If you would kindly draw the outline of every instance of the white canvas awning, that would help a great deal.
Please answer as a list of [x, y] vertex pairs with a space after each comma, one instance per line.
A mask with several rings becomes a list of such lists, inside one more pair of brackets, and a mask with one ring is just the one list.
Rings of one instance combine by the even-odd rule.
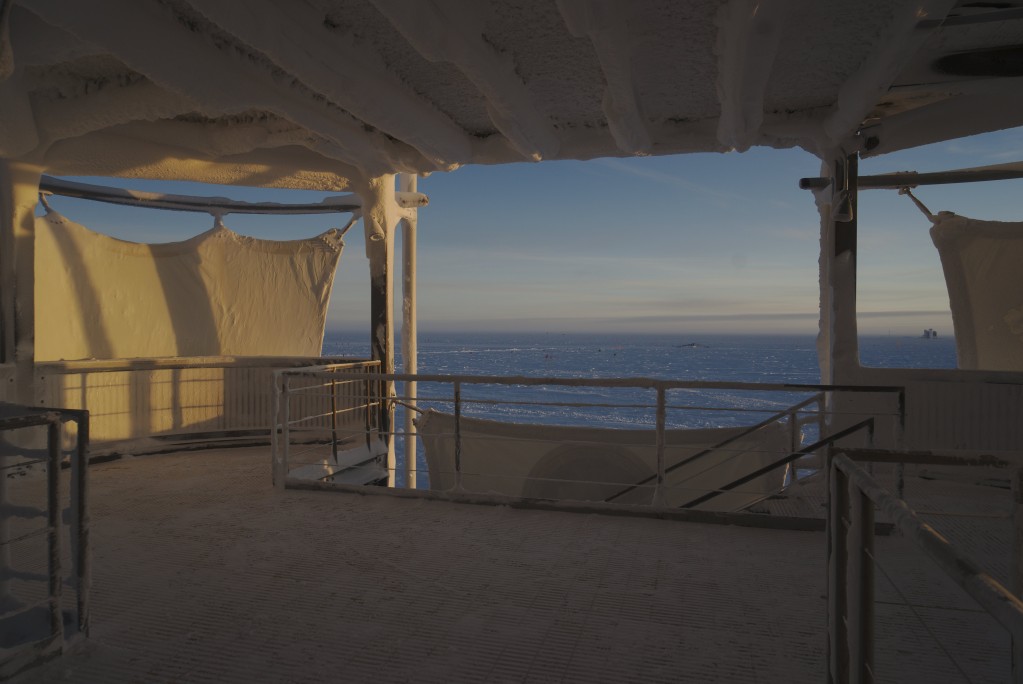
[[36, 219], [36, 360], [194, 356], [320, 356], [328, 299], [343, 245], [336, 229], [307, 240], [271, 241], [237, 235], [219, 223], [211, 230], [186, 241], [158, 244], [132, 243], [100, 235], [53, 212]]
[[933, 217], [934, 224], [930, 233], [941, 259], [949, 295], [955, 333], [959, 369], [1023, 371], [1023, 235], [1023, 223], [1011, 222], [981, 221], [960, 216], [950, 212], [941, 212]]

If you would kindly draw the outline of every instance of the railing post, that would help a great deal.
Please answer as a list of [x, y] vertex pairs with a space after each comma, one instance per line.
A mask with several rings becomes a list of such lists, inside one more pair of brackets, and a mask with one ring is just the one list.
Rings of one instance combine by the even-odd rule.
[[[1023, 597], [1023, 469], [1016, 469], [1012, 475], [1013, 513], [1012, 557], [1010, 561], [1010, 568], [1009, 589], [1016, 597]], [[1023, 644], [1018, 639], [1012, 638], [1012, 676], [1011, 681], [1017, 684], [1023, 684]]]
[[461, 384], [458, 380], [453, 382], [454, 404], [455, 428], [454, 444], [455, 478], [455, 491], [462, 491], [462, 477], [461, 458], [462, 452], [460, 419], [461, 413]]
[[280, 444], [279, 433], [281, 420], [280, 409], [280, 394], [281, 376], [279, 371], [272, 371], [272, 383], [273, 387], [271, 413], [271, 470], [273, 487], [278, 488], [280, 485], [279, 481], [280, 461]]
[[[906, 415], [905, 406], [905, 387], [898, 394], [898, 413], [899, 417], [896, 436], [896, 442], [895, 447], [898, 451], [904, 448], [905, 419]], [[895, 470], [896, 480], [896, 496], [900, 499], [904, 499], [905, 481], [905, 463], [900, 462], [896, 464]]]
[[332, 456], [335, 464], [338, 464], [338, 449], [337, 426], [337, 395], [336, 397], [337, 387], [336, 378], [333, 377], [335, 371], [331, 370], [332, 375], [330, 385], [331, 424], [331, 444]]
[[849, 518], [848, 553], [851, 569], [848, 577], [850, 592], [848, 603], [849, 615], [847, 629], [847, 636], [849, 640], [850, 680], [857, 684], [873, 682], [874, 569], [873, 563], [874, 515], [873, 502], [849, 480], [848, 485]]
[[284, 374], [282, 381], [281, 395], [283, 399], [283, 403], [281, 411], [282, 415], [281, 447], [280, 454], [277, 488], [282, 490], [286, 488], [286, 481], [289, 468], [290, 444], [290, 376]]
[[365, 418], [365, 434], [367, 450], [371, 450], [373, 445], [372, 442], [373, 418], [376, 413], [374, 410], [374, 393], [373, 389], [374, 385], [370, 377], [371, 373], [367, 371], [367, 377], [364, 384]]
[[666, 391], [663, 385], [657, 385], [655, 443], [656, 447], [656, 482], [652, 502], [655, 507], [661, 507], [665, 505], [665, 496], [664, 492], [665, 480], [665, 435], [666, 413]]
[[61, 466], [61, 427], [59, 421], [54, 420], [47, 425], [48, 462], [47, 467], [47, 498], [49, 601], [50, 633], [58, 637], [59, 641], [63, 642], [63, 623], [61, 607], [62, 588], [61, 549], [60, 539], [61, 535], [61, 514], [62, 506], [60, 500], [59, 489]]
[[828, 564], [828, 640], [827, 644], [828, 664], [827, 683], [832, 684], [848, 684], [850, 659], [847, 618], [847, 597], [848, 537], [846, 523], [849, 511], [848, 494], [848, 477], [834, 463], [833, 457], [829, 454], [830, 489], [829, 514], [827, 526]]
[[[799, 429], [797, 411], [791, 410], [786, 413], [788, 419], [789, 429], [790, 453], [795, 453], [801, 444], [801, 435]], [[796, 462], [792, 462], [786, 466], [786, 477], [783, 478], [783, 484], [786, 486], [797, 481], [797, 471]]]
[[801, 436], [799, 428], [797, 412], [795, 411], [789, 411], [787, 415], [790, 429], [790, 451], [793, 452], [798, 451], [801, 441]]
[[75, 454], [71, 464], [72, 490], [77, 495], [73, 497], [72, 506], [75, 513], [72, 527], [75, 540], [73, 551], [75, 562], [77, 593], [78, 631], [84, 636], [88, 636], [90, 620], [91, 562], [89, 542], [90, 528], [90, 518], [88, 510], [88, 474], [89, 414], [86, 410], [76, 411], [77, 438]]

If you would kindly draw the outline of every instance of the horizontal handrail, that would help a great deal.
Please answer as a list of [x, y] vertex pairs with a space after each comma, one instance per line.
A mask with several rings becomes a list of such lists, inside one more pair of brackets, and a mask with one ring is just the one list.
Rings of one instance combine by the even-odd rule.
[[[458, 382], [462, 384], [539, 386], [543, 385], [589, 387], [660, 389], [709, 389], [765, 391], [889, 393], [902, 395], [905, 391], [903, 386], [877, 385], [832, 385], [818, 384], [667, 380], [637, 377], [627, 378], [583, 378], [433, 374], [377, 373], [356, 375], [352, 378], [368, 379], [392, 382], [430, 382], [447, 383]], [[285, 371], [292, 375], [315, 375], [329, 372], [328, 368], [311, 366]], [[345, 379], [345, 373], [331, 373], [330, 377]]]
[[295, 368], [308, 366], [315, 362], [317, 367], [322, 366], [325, 359], [330, 360], [332, 367], [379, 367], [381, 361], [340, 357], [312, 357], [290, 356], [275, 357], [255, 356], [198, 356], [194, 357], [162, 357], [98, 360], [44, 361], [35, 363], [36, 372], [42, 374], [64, 374], [84, 372], [115, 372], [139, 370], [180, 370], [196, 368], [261, 367], [272, 368]]
[[893, 463], [906, 463], [930, 465], [974, 466], [998, 468], [1008, 468], [1018, 466], [1018, 463], [994, 454], [980, 454], [955, 452], [925, 451], [907, 451], [871, 448], [869, 449], [843, 449], [843, 453], [856, 462]]
[[276, 214], [280, 215], [297, 214], [344, 213], [361, 212], [362, 201], [359, 195], [353, 194], [328, 197], [317, 203], [287, 204], [272, 202], [250, 202], [218, 197], [202, 197], [166, 194], [81, 183], [43, 175], [40, 181], [39, 190], [44, 193], [108, 203], [191, 212], [226, 214]]

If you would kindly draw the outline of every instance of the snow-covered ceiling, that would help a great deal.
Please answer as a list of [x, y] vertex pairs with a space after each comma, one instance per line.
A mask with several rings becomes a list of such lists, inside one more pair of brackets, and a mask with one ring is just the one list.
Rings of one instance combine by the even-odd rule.
[[54, 173], [169, 178], [269, 186], [341, 189], [350, 178], [396, 171], [431, 172], [469, 164], [745, 149], [752, 145], [801, 146], [819, 153], [838, 148], [876, 154], [958, 136], [1023, 124], [1023, 1], [914, 0], [289, 0], [1, 0], [3, 49], [0, 55], [0, 156], [36, 161]]

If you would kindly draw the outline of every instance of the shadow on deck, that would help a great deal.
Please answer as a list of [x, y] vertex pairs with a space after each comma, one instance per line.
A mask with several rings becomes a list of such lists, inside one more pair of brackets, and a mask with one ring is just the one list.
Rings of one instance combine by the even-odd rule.
[[[65, 657], [20, 677], [16, 682], [256, 682], [417, 681], [430, 682], [637, 681], [817, 682], [823, 678], [826, 634], [824, 533], [785, 531], [307, 491], [274, 492], [270, 484], [270, 458], [266, 449], [232, 449], [120, 460], [91, 467], [94, 568], [92, 637]], [[894, 562], [920, 566], [901, 593], [878, 579], [878, 666], [925, 681], [990, 680], [1008, 673], [1008, 638], [986, 614], [963, 602], [903, 540], [878, 538], [878, 549]], [[973, 663], [949, 653], [948, 642], [975, 655]], [[924, 611], [934, 634], [920, 628], [911, 613]]]

